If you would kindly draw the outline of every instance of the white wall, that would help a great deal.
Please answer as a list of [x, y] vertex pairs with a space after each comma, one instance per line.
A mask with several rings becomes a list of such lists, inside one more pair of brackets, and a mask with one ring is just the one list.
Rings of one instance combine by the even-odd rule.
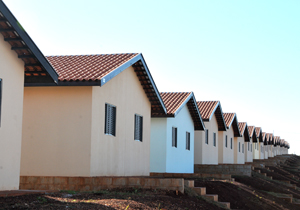
[[[205, 143], [205, 132], [203, 131], [195, 131], [195, 164], [218, 164], [218, 126], [216, 118], [214, 114], [209, 122], [204, 122], [205, 128], [208, 129], [209, 135], [209, 137], [208, 144]], [[216, 133], [216, 146], [213, 145], [213, 134]]]
[[1, 35], [0, 48], [0, 77], [2, 80], [2, 95], [1, 114], [0, 137], [0, 190], [14, 190], [19, 189], [20, 163], [21, 149], [22, 122], [23, 102], [24, 76], [24, 64], [22, 60], [18, 58], [16, 53], [10, 49], [12, 48], [7, 42], [3, 41], [3, 37]]
[[[253, 162], [253, 149], [254, 149], [253, 147], [252, 138], [250, 138], [250, 142], [245, 142], [245, 162]], [[251, 144], [252, 146], [252, 151], [251, 148]]]
[[[218, 148], [218, 163], [221, 164], [233, 164], [234, 162], [234, 132], [232, 126], [226, 131], [219, 131], [218, 138], [219, 147]], [[226, 134], [227, 136], [227, 146], [226, 148], [225, 142]], [[231, 137], [232, 139], [232, 144], [233, 144], [231, 149]]]
[[264, 156], [265, 152], [264, 151], [264, 143], [263, 142], [259, 142], [259, 159], [265, 159]]
[[[245, 137], [244, 136], [242, 137], [237, 137], [233, 138], [235, 139], [234, 143], [235, 141], [234, 149], [235, 147], [234, 154], [234, 163], [237, 164], [244, 164], [245, 162], [245, 146], [246, 142], [244, 142]], [[239, 148], [239, 143], [240, 145], [240, 151]], [[244, 146], [244, 150], [243, 152], [243, 148]]]
[[274, 157], [273, 152], [273, 145], [268, 145], [268, 157]]
[[253, 141], [253, 159], [259, 159], [259, 149], [258, 145], [259, 143], [258, 142], [254, 143]]
[[268, 145], [264, 145], [264, 159], [268, 159], [269, 155], [268, 154]]

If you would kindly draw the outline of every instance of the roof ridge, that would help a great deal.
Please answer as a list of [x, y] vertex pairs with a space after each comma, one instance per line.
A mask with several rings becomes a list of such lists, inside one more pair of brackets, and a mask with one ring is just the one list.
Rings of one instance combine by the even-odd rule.
[[75, 56], [92, 56], [107, 55], [124, 55], [128, 54], [127, 55], [131, 54], [135, 54], [137, 55], [141, 53], [103, 53], [101, 54], [77, 54], [61, 55], [47, 55], [44, 57], [60, 57]]

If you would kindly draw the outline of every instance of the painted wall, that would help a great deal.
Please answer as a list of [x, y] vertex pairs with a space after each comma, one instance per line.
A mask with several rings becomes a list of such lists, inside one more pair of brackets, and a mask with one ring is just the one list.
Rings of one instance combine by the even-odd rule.
[[23, 125], [22, 142], [21, 165], [21, 176], [28, 176], [90, 176], [90, 167], [91, 129], [92, 87], [25, 87], [24, 92], [24, 106]]
[[253, 147], [252, 138], [250, 138], [250, 142], [245, 142], [245, 162], [253, 162]]
[[[215, 116], [214, 114], [209, 122], [204, 122], [205, 128], [208, 129], [209, 134], [208, 137], [208, 144], [205, 143], [205, 135], [204, 131], [195, 131], [195, 156], [194, 158], [195, 164], [218, 164], [218, 126], [217, 121]], [[216, 133], [216, 146], [213, 145], [213, 134]]]
[[[167, 152], [166, 167], [167, 168], [166, 172], [177, 173], [194, 173], [194, 123], [186, 104], [177, 115], [175, 118], [167, 118], [167, 147], [166, 154]], [[177, 148], [172, 147], [172, 127], [177, 127], [178, 137]], [[186, 132], [190, 132], [190, 150], [186, 150]]]
[[[232, 126], [226, 131], [219, 131], [218, 138], [219, 147], [218, 148], [218, 163], [221, 164], [233, 164], [234, 162], [234, 132]], [[227, 146], [226, 148], [225, 142], [226, 134], [227, 136]], [[231, 146], [231, 137], [232, 139], [232, 149]]]
[[268, 157], [274, 157], [273, 152], [273, 145], [268, 145]]
[[264, 159], [268, 159], [269, 155], [268, 154], [268, 145], [264, 145]]
[[265, 159], [264, 156], [265, 152], [264, 151], [264, 146], [263, 142], [259, 142], [259, 159]]
[[[91, 176], [109, 176], [113, 175], [118, 176], [148, 176], [150, 172], [150, 138], [151, 116], [151, 105], [147, 97], [133, 68], [131, 67], [125, 70], [101, 87], [93, 87], [92, 119], [91, 156]], [[104, 134], [105, 120], [105, 102], [116, 106], [116, 136], [108, 135]], [[143, 116], [143, 138], [142, 142], [134, 140], [134, 118], [135, 114]]]
[[[235, 137], [234, 140], [234, 163], [237, 164], [244, 164], [245, 162], [245, 146], [246, 142], [244, 142], [245, 138], [244, 136], [242, 137]], [[240, 146], [240, 151], [239, 149]], [[244, 151], [243, 149], [244, 146]]]
[[23, 101], [24, 77], [24, 64], [22, 60], [18, 58], [16, 53], [12, 51], [10, 45], [2, 39], [0, 42], [0, 77], [2, 80], [2, 96], [0, 130], [0, 190], [14, 190], [19, 189], [20, 165], [21, 145]]

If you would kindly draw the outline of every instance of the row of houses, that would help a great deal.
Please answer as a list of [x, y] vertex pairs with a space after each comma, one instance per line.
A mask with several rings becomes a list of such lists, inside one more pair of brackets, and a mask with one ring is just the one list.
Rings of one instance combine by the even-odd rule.
[[238, 122], [236, 113], [223, 113], [220, 101], [197, 101], [193, 92], [171, 93], [160, 93], [157, 88], [142, 54], [111, 54], [64, 56], [44, 56], [4, 3], [0, 0], [0, 32], [4, 38], [0, 43], [0, 191], [18, 189], [20, 176], [149, 176], [150, 172], [194, 173], [194, 164], [219, 164], [223, 163], [240, 164], [257, 159], [264, 159], [289, 152], [289, 143], [269, 133], [262, 132], [261, 128]]

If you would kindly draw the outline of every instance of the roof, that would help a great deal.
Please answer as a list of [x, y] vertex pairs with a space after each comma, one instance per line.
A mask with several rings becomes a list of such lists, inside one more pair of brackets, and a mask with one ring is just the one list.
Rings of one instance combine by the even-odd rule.
[[255, 127], [255, 129], [256, 135], [259, 140], [259, 142], [263, 142], [262, 134], [262, 130], [261, 127]]
[[22, 59], [25, 64], [24, 72], [25, 78], [25, 83], [29, 83], [46, 82], [55, 84], [58, 80], [58, 75], [38, 48], [26, 32], [22, 27], [18, 21], [2, 1], [0, 1], [0, 32], [4, 37], [4, 41], [8, 42], [11, 46], [11, 50], [14, 50], [17, 54], [19, 59]]
[[[55, 70], [59, 73], [59, 78], [58, 86], [102, 86], [104, 85], [120, 73], [129, 67], [132, 66], [151, 104], [151, 112], [152, 116], [157, 115], [165, 115], [166, 109], [155, 83], [144, 59], [142, 54], [132, 53], [128, 53], [124, 54], [106, 54], [88, 55], [48, 56], [46, 57]], [[46, 86], [49, 84], [40, 84], [40, 86]]]
[[227, 129], [230, 129], [231, 125], [233, 125], [234, 135], [236, 137], [240, 137], [241, 135], [239, 128], [238, 122], [237, 118], [236, 113], [224, 113], [223, 115], [225, 123], [226, 123]]
[[268, 141], [267, 143], [267, 133], [263, 132], [262, 133], [262, 138], [265, 146], [266, 144], [267, 146]]
[[272, 133], [269, 133], [269, 143], [267, 144], [271, 144], [269, 145], [274, 144], [274, 137]]
[[249, 131], [248, 132], [248, 127], [246, 122], [240, 122], [238, 123], [239, 129], [241, 136], [244, 136], [245, 142], [250, 142]]
[[156, 117], [176, 117], [176, 116], [185, 105], [187, 105], [192, 118], [194, 123], [195, 130], [203, 130], [205, 129], [196, 101], [195, 97], [193, 93], [194, 92], [164, 92], [160, 93], [162, 99], [165, 105], [167, 110], [167, 114], [163, 116], [161, 115]]
[[252, 142], [255, 142], [253, 143], [257, 142], [257, 138], [255, 130], [255, 126], [248, 126], [249, 136], [251, 139], [252, 137]]
[[276, 146], [280, 144], [280, 136], [275, 136], [275, 139], [274, 146]]
[[210, 121], [213, 115], [215, 114], [217, 120], [218, 126], [218, 130], [221, 131], [226, 131], [226, 127], [227, 127], [224, 119], [222, 110], [221, 106], [220, 101], [198, 101], [197, 104], [203, 121]]

